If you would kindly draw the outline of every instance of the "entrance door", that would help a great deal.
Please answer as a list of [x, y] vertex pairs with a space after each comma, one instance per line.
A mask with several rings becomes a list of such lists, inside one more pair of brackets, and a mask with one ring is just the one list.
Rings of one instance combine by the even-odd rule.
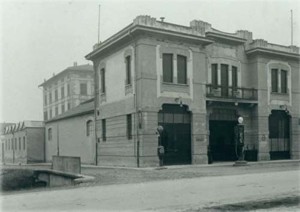
[[228, 90], [229, 82], [228, 69], [228, 65], [222, 64], [221, 65], [221, 96], [227, 97], [229, 92]]
[[158, 125], [162, 125], [164, 129], [162, 135], [162, 145], [164, 146], [165, 152], [164, 161], [164, 165], [191, 164], [191, 121], [190, 114], [187, 110], [186, 106], [181, 107], [178, 105], [163, 104], [163, 110], [159, 112], [158, 117], [158, 121], [159, 119]]
[[237, 124], [236, 121], [210, 121], [209, 123], [210, 135], [210, 146], [211, 156], [213, 161], [232, 161], [237, 160], [237, 157], [235, 147], [235, 141], [234, 128]]
[[271, 160], [282, 159], [290, 159], [290, 134], [289, 123], [290, 119], [286, 112], [277, 110], [273, 110], [271, 115], [269, 117], [269, 129], [270, 151], [270, 158]]

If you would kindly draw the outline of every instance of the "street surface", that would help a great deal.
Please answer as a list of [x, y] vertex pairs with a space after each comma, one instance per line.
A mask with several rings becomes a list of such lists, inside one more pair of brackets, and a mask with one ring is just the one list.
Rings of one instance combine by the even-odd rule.
[[21, 211], [25, 210], [30, 211], [100, 211], [166, 211], [197, 211], [202, 208], [206, 208], [226, 204], [231, 204], [252, 201], [270, 200], [282, 197], [287, 197], [299, 195], [300, 174], [299, 170], [290, 170], [267, 173], [256, 173], [235, 175], [219, 176], [214, 176], [186, 179], [177, 179], [129, 184], [109, 185], [81, 187], [82, 186], [64, 190], [52, 190], [31, 192], [23, 193], [24, 192], [1, 195], [2, 207], [3, 211]]

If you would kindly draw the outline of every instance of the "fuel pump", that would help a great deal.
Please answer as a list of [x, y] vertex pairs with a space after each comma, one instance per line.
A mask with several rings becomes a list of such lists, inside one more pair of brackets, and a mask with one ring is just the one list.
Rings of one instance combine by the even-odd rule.
[[235, 165], [246, 165], [247, 163], [244, 159], [244, 130], [243, 117], [239, 117], [238, 119], [238, 123], [235, 127], [235, 149], [236, 155], [238, 159], [235, 163]]

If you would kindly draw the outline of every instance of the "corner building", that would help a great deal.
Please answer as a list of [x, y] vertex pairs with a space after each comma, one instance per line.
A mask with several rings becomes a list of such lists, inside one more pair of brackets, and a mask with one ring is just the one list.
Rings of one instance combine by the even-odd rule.
[[164, 130], [161, 137], [161, 142], [165, 149], [164, 165], [181, 164], [205, 164], [209, 162], [236, 160], [234, 127], [239, 116], [244, 117], [245, 135], [245, 151], [247, 160], [299, 159], [300, 125], [299, 48], [295, 46], [283, 46], [269, 43], [264, 40], [253, 40], [251, 32], [240, 30], [234, 33], [226, 33], [215, 29], [208, 23], [196, 20], [190, 22], [190, 27], [159, 21], [149, 16], [138, 16], [131, 24], [100, 44], [95, 44], [93, 51], [85, 57], [93, 61], [96, 74], [95, 82], [97, 157], [98, 165], [133, 166], [156, 166], [160, 163], [157, 156], [158, 138], [156, 131], [158, 125], [163, 126]]

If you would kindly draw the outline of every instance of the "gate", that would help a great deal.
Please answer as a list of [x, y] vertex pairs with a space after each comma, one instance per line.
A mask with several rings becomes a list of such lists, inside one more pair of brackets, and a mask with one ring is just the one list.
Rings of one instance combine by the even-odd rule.
[[290, 130], [289, 126], [290, 118], [286, 113], [287, 112], [277, 110], [273, 110], [271, 115], [269, 117], [269, 129], [270, 151], [270, 160], [286, 159], [290, 159]]
[[158, 114], [158, 125], [162, 125], [164, 129], [162, 135], [162, 147], [163, 145], [165, 150], [164, 161], [164, 165], [172, 165], [187, 164], [191, 164], [191, 116], [189, 111], [188, 111], [186, 106], [173, 105], [169, 104], [164, 104], [162, 110]]

